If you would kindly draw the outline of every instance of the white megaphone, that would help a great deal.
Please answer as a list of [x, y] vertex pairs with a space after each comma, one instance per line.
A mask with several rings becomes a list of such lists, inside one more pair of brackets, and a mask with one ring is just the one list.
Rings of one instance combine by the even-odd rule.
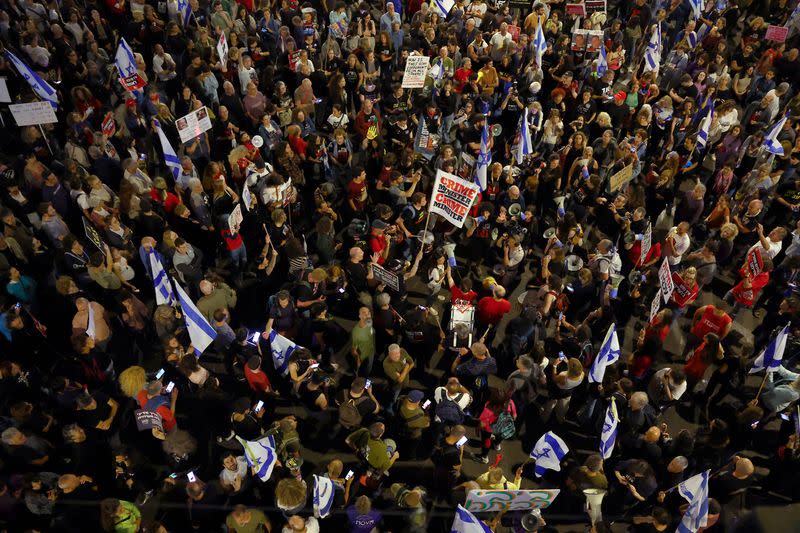
[[448, 260], [448, 264], [452, 267], [456, 267], [456, 259], [454, 254], [454, 250], [457, 244], [454, 243], [448, 243], [441, 246]]
[[558, 218], [563, 218], [565, 211], [564, 205], [567, 198], [566, 196], [558, 196], [553, 198], [554, 201], [557, 207]]
[[514, 203], [509, 206], [508, 211], [509, 215], [513, 217], [519, 215], [522, 211], [520, 203]]
[[610, 277], [611, 283], [610, 298], [617, 298], [618, 290], [619, 286], [624, 278], [625, 277], [617, 274], [612, 274]]
[[586, 499], [586, 511], [590, 519], [592, 525], [602, 521], [602, 502], [607, 492], [606, 490], [589, 488], [591, 489], [584, 489], [583, 492]]

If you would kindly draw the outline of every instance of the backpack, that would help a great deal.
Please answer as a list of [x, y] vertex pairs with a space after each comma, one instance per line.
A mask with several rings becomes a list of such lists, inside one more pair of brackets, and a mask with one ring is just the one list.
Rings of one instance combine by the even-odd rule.
[[359, 411], [358, 406], [369, 398], [363, 395], [362, 397], [355, 399], [348, 397], [339, 407], [338, 414], [339, 422], [345, 429], [354, 429], [360, 427], [363, 417]]
[[463, 393], [459, 393], [454, 400], [449, 399], [445, 393], [444, 397], [437, 404], [435, 414], [445, 425], [455, 425], [462, 424], [464, 420], [464, 415], [458, 403], [463, 396]]
[[491, 426], [492, 434], [501, 440], [507, 440], [514, 437], [516, 430], [514, 419], [508, 411], [504, 409], [498, 416], [496, 420]]

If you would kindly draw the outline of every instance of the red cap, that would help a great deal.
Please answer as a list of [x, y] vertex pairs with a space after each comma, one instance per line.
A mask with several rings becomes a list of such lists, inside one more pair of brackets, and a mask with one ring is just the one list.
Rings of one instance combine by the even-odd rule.
[[627, 96], [627, 94], [623, 91], [618, 91], [614, 96], [615, 98], [619, 98], [623, 100], [625, 100]]
[[138, 105], [137, 104], [136, 100], [132, 98], [128, 98], [125, 103], [127, 107], [135, 107]]

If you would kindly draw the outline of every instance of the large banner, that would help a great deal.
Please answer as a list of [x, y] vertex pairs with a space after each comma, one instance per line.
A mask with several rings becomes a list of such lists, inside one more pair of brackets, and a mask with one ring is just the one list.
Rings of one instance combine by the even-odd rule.
[[561, 491], [557, 489], [523, 490], [509, 490], [472, 490], [468, 493], [464, 507], [471, 512], [495, 512], [499, 511], [543, 509], [551, 505]]
[[403, 88], [420, 88], [424, 87], [425, 80], [428, 70], [430, 58], [426, 56], [416, 55], [412, 55], [407, 58], [404, 74], [401, 84]]
[[207, 108], [204, 106], [197, 110], [177, 119], [176, 122], [176, 128], [179, 134], [181, 140], [184, 144], [212, 128], [212, 124], [208, 114]]
[[457, 227], [461, 228], [479, 191], [479, 185], [465, 180], [453, 174], [438, 170], [432, 193], [429, 210], [442, 216]]

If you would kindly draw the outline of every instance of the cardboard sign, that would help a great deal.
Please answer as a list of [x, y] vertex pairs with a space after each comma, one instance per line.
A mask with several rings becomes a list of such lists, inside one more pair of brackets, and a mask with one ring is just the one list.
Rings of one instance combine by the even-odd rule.
[[120, 77], [119, 80], [120, 84], [128, 91], [134, 91], [143, 88], [146, 84], [145, 80], [137, 73], [131, 75], [126, 77]]
[[416, 55], [412, 55], [407, 58], [401, 86], [404, 88], [423, 88], [429, 67], [430, 58], [426, 56]]
[[216, 47], [220, 60], [223, 65], [227, 65], [228, 58], [229, 48], [226, 37], [224, 32], [221, 32], [219, 40]]
[[606, 12], [607, 9], [606, 4], [606, 0], [585, 0], [584, 4], [586, 13], [588, 15], [595, 12]]
[[672, 295], [674, 288], [669, 262], [665, 256], [659, 269], [659, 279], [662, 297], [665, 304], [669, 301]]
[[542, 509], [550, 506], [561, 491], [559, 489], [521, 490], [508, 490], [471, 490], [467, 495], [464, 507], [471, 512], [494, 512], [506, 510], [525, 510]]
[[761, 252], [759, 248], [755, 248], [747, 254], [746, 267], [749, 273], [751, 278], [756, 277], [762, 271], [763, 267], [763, 261]]
[[615, 192], [619, 190], [622, 186], [632, 179], [633, 175], [633, 164], [630, 164], [625, 167], [610, 177], [609, 182], [610, 191]]
[[583, 3], [568, 3], [565, 5], [566, 15], [578, 16], [582, 17], [586, 16], [586, 9]]
[[0, 103], [8, 103], [12, 102], [10, 94], [8, 90], [6, 79], [5, 77], [0, 77]]
[[648, 226], [643, 236], [641, 243], [640, 264], [644, 265], [646, 259], [652, 245], [652, 225], [648, 222]]
[[18, 126], [25, 126], [47, 124], [59, 122], [52, 105], [47, 101], [38, 101], [34, 102], [9, 105], [9, 108]]
[[142, 409], [134, 410], [136, 426], [139, 431], [150, 431], [155, 428], [163, 432], [163, 420], [161, 415], [154, 411]]
[[430, 212], [439, 214], [457, 227], [462, 227], [472, 205], [480, 190], [478, 184], [463, 179], [453, 174], [438, 169], [429, 205]]
[[212, 124], [208, 114], [207, 108], [205, 106], [201, 108], [177, 119], [175, 124], [181, 140], [184, 144], [212, 128]]
[[783, 26], [769, 25], [765, 35], [765, 39], [773, 41], [780, 43], [785, 42], [788, 35], [788, 27]]
[[116, 128], [112, 112], [108, 112], [105, 116], [102, 123], [102, 131], [104, 135], [108, 138], [113, 136], [116, 131]]
[[660, 309], [661, 301], [661, 292], [660, 288], [654, 297], [652, 303], [651, 301], [649, 320], [651, 322], [653, 321]]
[[83, 219], [82, 219], [86, 236], [95, 247], [105, 255], [105, 248], [104, 243], [102, 239], [96, 229], [84, 218]]
[[372, 269], [374, 278], [396, 292], [399, 292], [399, 279], [398, 275], [391, 272], [376, 264], [372, 264]]
[[231, 213], [228, 218], [228, 225], [232, 232], [235, 227], [240, 225], [243, 220], [243, 216], [241, 208], [241, 204], [237, 204]]

